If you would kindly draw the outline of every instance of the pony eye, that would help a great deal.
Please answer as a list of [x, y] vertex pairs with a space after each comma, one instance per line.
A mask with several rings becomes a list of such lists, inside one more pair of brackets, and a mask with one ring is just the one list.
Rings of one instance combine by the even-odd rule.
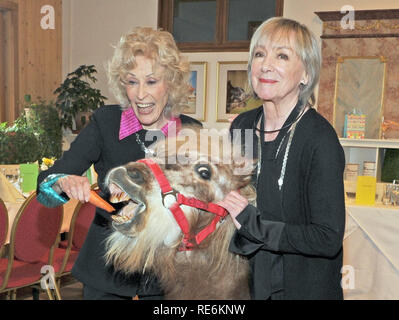
[[202, 179], [206, 180], [210, 180], [210, 179], [212, 175], [211, 168], [207, 165], [200, 164], [195, 167], [195, 170]]

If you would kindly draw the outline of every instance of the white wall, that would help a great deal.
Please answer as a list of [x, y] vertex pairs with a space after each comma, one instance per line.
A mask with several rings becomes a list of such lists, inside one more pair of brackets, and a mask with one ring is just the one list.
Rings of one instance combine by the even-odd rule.
[[94, 64], [98, 72], [96, 88], [99, 88], [104, 96], [108, 97], [107, 103], [117, 103], [108, 89], [104, 64], [112, 57], [113, 51], [112, 46], [118, 42], [121, 36], [136, 26], [142, 26], [157, 27], [157, 20], [158, 0], [63, 0], [63, 74], [64, 76], [78, 67], [83, 64]]
[[[113, 51], [111, 45], [116, 43], [121, 35], [125, 33], [135, 26], [144, 26], [157, 27], [157, 0], [63, 0], [63, 70], [64, 76], [82, 64], [93, 64], [97, 67], [99, 80], [97, 86], [108, 99], [107, 103], [115, 103], [113, 96], [109, 93], [103, 64], [112, 56]], [[399, 9], [399, 0], [284, 0], [284, 16], [297, 20], [305, 24], [319, 37], [322, 31], [322, 21], [313, 13], [317, 11], [339, 11], [343, 5], [352, 5], [356, 10], [377, 9]], [[206, 105], [207, 111], [207, 119], [204, 123], [206, 127], [221, 128], [227, 128], [229, 123], [216, 122], [217, 76], [217, 61], [246, 61], [248, 57], [248, 52], [222, 52], [220, 53], [185, 53], [190, 61], [203, 61], [208, 62], [207, 95]]]

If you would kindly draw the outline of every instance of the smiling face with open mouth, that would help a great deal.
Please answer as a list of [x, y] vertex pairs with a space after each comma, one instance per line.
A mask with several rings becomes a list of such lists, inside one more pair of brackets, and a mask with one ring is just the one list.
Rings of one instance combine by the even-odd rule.
[[160, 66], [155, 68], [153, 60], [141, 55], [135, 56], [136, 67], [128, 72], [124, 80], [126, 87], [126, 92], [132, 107], [138, 119], [145, 129], [160, 129], [167, 121], [163, 115], [163, 111], [168, 101], [168, 90], [166, 81], [164, 78], [164, 68]]

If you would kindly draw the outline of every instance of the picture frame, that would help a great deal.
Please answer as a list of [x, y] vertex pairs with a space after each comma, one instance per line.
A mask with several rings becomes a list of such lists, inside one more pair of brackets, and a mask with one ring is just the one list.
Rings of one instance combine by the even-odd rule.
[[207, 73], [207, 62], [201, 62], [190, 62], [190, 82], [192, 86], [192, 92], [189, 97], [189, 101], [188, 106], [181, 112], [200, 121], [206, 121], [206, 113]]
[[243, 112], [259, 107], [263, 101], [253, 98], [250, 93], [247, 74], [247, 61], [230, 61], [228, 62], [218, 62], [217, 69], [217, 90], [216, 113], [216, 122], [230, 122], [234, 117]]
[[[333, 111], [333, 125], [337, 132], [339, 137], [356, 139], [379, 139], [383, 138], [383, 133], [382, 121], [384, 113], [384, 98], [386, 78], [387, 59], [383, 56], [341, 56], [337, 58], [335, 91]], [[369, 94], [365, 95], [366, 91]]]

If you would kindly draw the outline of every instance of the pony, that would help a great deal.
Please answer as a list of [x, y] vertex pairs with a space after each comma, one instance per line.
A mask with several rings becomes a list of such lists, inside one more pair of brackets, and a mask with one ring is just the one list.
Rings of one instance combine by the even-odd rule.
[[246, 161], [241, 157], [232, 156], [231, 150], [221, 152], [221, 148], [227, 149], [230, 144], [222, 135], [215, 140], [215, 135], [203, 134], [197, 130], [189, 129], [195, 134], [183, 135], [184, 139], [173, 137], [164, 140], [156, 145], [156, 156], [113, 168], [107, 175], [106, 180], [111, 196], [111, 202], [124, 202], [124, 206], [113, 218], [113, 232], [107, 240], [106, 261], [116, 269], [127, 274], [150, 271], [157, 277], [165, 294], [165, 299], [185, 299], [189, 300], [210, 299], [249, 299], [248, 279], [249, 271], [248, 261], [245, 257], [229, 252], [229, 244], [235, 230], [232, 220], [225, 209], [217, 205], [231, 190], [238, 190], [250, 200], [254, 202], [255, 192], [250, 182], [254, 165], [253, 161]]

